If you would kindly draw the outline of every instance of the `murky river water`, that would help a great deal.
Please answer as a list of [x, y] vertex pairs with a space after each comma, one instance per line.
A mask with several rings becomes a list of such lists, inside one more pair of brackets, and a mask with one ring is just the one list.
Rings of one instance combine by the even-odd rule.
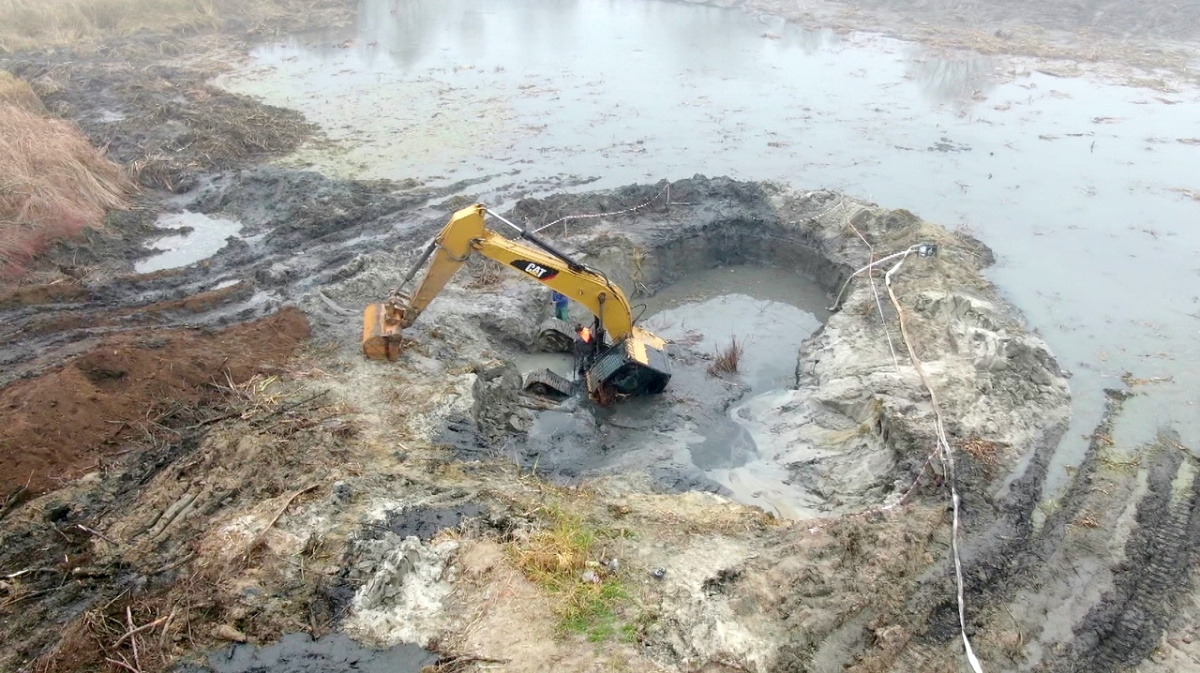
[[1099, 418], [1103, 387], [1119, 385], [1122, 373], [1168, 380], [1146, 386], [1115, 433], [1125, 447], [1145, 439], [1163, 424], [1177, 428], [1193, 447], [1200, 439], [1200, 203], [1178, 190], [1200, 190], [1200, 94], [1194, 91], [1166, 94], [1083, 78], [1061, 78], [1030, 70], [1027, 63], [969, 55], [936, 55], [912, 44], [870, 35], [815, 32], [731, 11], [645, 0], [364, 0], [354, 34], [295, 41], [256, 50], [248, 67], [221, 79], [221, 86], [303, 112], [340, 143], [336, 150], [309, 148], [290, 160], [341, 176], [431, 179], [432, 183], [487, 178], [472, 190], [499, 201], [520, 183], [530, 195], [557, 190], [566, 176], [597, 178], [582, 190], [700, 174], [781, 180], [806, 188], [830, 187], [915, 212], [949, 227], [966, 226], [996, 250], [1000, 261], [990, 275], [1074, 373], [1075, 421], [1058, 458], [1052, 484], [1082, 455], [1083, 439]]

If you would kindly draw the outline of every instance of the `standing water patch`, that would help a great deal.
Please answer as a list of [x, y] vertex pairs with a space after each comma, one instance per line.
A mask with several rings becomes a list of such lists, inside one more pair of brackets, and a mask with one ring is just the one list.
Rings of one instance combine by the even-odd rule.
[[659, 292], [647, 308], [655, 313], [644, 322], [649, 330], [698, 352], [715, 355], [735, 342], [742, 348], [736, 376], [750, 388], [751, 395], [733, 406], [723, 422], [704, 425], [688, 445], [692, 463], [739, 500], [789, 518], [812, 514], [813, 498], [802, 489], [793, 487], [778, 451], [759, 425], [750, 421], [743, 409], [773, 398], [796, 384], [796, 364], [803, 341], [817, 331], [828, 317], [827, 298], [821, 287], [805, 276], [770, 267], [732, 266], [690, 274]]
[[243, 227], [240, 223], [228, 219], [211, 217], [199, 213], [185, 212], [162, 216], [155, 224], [160, 229], [190, 228], [190, 232], [164, 237], [148, 243], [146, 247], [159, 252], [135, 264], [135, 271], [140, 274], [187, 266], [211, 257], [224, 247], [230, 237], [237, 237]]
[[366, 673], [417, 673], [436, 660], [436, 656], [419, 646], [405, 644], [382, 650], [367, 649], [340, 632], [314, 640], [306, 633], [287, 634], [276, 644], [259, 648], [249, 644], [237, 644], [210, 655], [207, 666], [185, 666], [175, 669], [180, 673], [337, 673], [352, 671]]
[[800, 275], [766, 267], [735, 266], [695, 273], [661, 291], [648, 305], [648, 311], [656, 311], [644, 322], [647, 329], [665, 338], [685, 345], [698, 352], [713, 353], [726, 348], [735, 340], [743, 349], [738, 369], [744, 381], [757, 393], [793, 384], [798, 351], [804, 340], [820, 327], [827, 316], [824, 292], [814, 282]]

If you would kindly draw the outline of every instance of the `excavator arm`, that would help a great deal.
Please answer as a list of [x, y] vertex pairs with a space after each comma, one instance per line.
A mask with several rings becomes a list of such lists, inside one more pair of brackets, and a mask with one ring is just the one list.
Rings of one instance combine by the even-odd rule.
[[600, 318], [601, 323], [612, 339], [618, 341], [628, 337], [634, 329], [631, 307], [623, 291], [602, 274], [523, 242], [506, 238], [485, 227], [485, 208], [480, 204], [457, 211], [435, 241], [436, 251], [424, 279], [404, 311], [401, 327], [411, 326], [423, 311], [465, 263], [472, 252], [476, 252], [512, 268], [550, 287], [587, 308], [594, 315]]
[[402, 330], [412, 325], [473, 253], [477, 252], [548, 286], [587, 308], [597, 318], [613, 344], [607, 351], [604, 343], [595, 344], [594, 375], [588, 371], [588, 387], [594, 392], [606, 386], [620, 394], [660, 393], [670, 376], [664, 340], [634, 325], [631, 307], [624, 292], [601, 273], [581, 265], [543, 241], [518, 228], [521, 238], [533, 241], [536, 246], [502, 236], [486, 227], [484, 206], [479, 204], [457, 211], [414, 266], [405, 283], [432, 257], [422, 282], [411, 296], [401, 295], [382, 303], [368, 305], [364, 315], [363, 350], [368, 358], [395, 360], [399, 357]]

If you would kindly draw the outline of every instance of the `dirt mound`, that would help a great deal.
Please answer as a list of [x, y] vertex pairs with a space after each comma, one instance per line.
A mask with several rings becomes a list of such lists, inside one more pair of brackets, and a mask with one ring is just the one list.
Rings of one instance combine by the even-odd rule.
[[144, 435], [146, 428], [162, 420], [180, 406], [188, 407], [205, 403], [220, 393], [211, 383], [226, 383], [226, 375], [237, 383], [269, 367], [283, 363], [309, 334], [309, 322], [299, 310], [288, 308], [270, 317], [217, 332], [179, 330], [117, 334], [106, 338], [100, 345], [56, 370], [0, 390], [0, 406], [11, 420], [0, 432], [0, 493], [9, 493], [26, 485], [31, 494], [43, 493], [98, 466], [98, 461], [121, 448], [125, 440]]

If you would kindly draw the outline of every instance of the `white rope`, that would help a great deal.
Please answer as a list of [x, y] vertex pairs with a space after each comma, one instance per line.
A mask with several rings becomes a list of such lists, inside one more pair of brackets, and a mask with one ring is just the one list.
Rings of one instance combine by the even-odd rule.
[[870, 262], [867, 266], [870, 283], [880, 320], [883, 327], [895, 368], [900, 373], [900, 367], [896, 351], [883, 309], [881, 297], [874, 279], [874, 273], [875, 253], [874, 248], [849, 219], [847, 224], [867, 247], [870, 253]]
[[651, 204], [665, 193], [667, 196], [667, 203], [670, 203], [669, 191], [670, 189], [669, 181], [657, 194], [641, 204], [621, 210], [601, 213], [596, 213], [572, 215], [564, 216], [534, 230], [534, 233], [538, 233], [557, 224], [568, 221], [583, 219], [589, 219], [613, 216], [631, 213], [641, 209]]
[[830, 311], [835, 311], [839, 307], [842, 298], [851, 281], [856, 277], [861, 274], [868, 271], [874, 267], [890, 261], [894, 259], [900, 258], [917, 251], [921, 248], [922, 244], [916, 244], [905, 250], [885, 256], [879, 259], [875, 260], [855, 271], [845, 280], [837, 295], [832, 305], [828, 307]]
[[936, 452], [939, 456], [950, 487], [953, 512], [951, 547], [955, 570], [960, 631], [968, 661], [974, 673], [983, 673], [982, 667], [972, 648], [966, 629], [964, 586], [961, 557], [959, 547], [960, 517], [960, 499], [956, 485], [955, 466], [953, 453], [946, 435], [944, 421], [936, 393], [928, 378], [914, 349], [908, 332], [903, 310], [893, 290], [891, 280], [892, 274], [900, 269], [911, 250], [911, 247], [885, 275], [885, 284], [890, 298], [899, 315], [901, 333], [912, 363], [929, 394], [935, 418], [935, 428], [938, 448]]

